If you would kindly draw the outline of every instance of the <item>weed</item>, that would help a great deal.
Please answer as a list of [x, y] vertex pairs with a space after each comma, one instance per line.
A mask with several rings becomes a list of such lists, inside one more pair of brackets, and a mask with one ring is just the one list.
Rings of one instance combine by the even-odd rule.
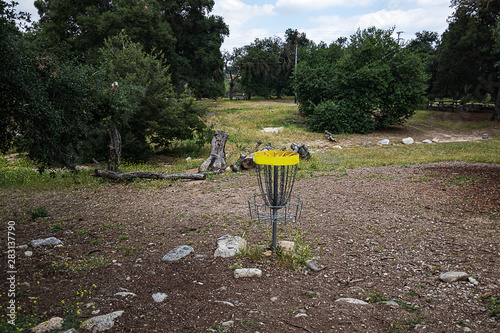
[[490, 315], [491, 317], [495, 317], [499, 315], [500, 313], [500, 298], [498, 298], [490, 296], [485, 300], [487, 301], [486, 306], [487, 308], [491, 309], [490, 311]]
[[238, 262], [230, 266], [230, 269], [233, 270], [239, 269], [243, 267], [242, 263], [240, 262], [242, 261], [238, 261]]
[[48, 215], [46, 207], [42, 206], [32, 210], [29, 212], [33, 220], [42, 217], [47, 217]]
[[106, 259], [99, 257], [89, 257], [77, 258], [73, 259], [69, 257], [60, 256], [51, 261], [50, 268], [54, 270], [62, 270], [70, 272], [79, 272], [84, 271], [91, 270], [95, 268], [109, 265], [110, 261]]
[[317, 297], [317, 293], [314, 291], [312, 292], [306, 292], [305, 295], [310, 298], [315, 298]]
[[62, 230], [62, 228], [60, 224], [61, 223], [59, 223], [51, 225], [49, 231], [52, 232], [57, 232]]
[[210, 327], [210, 329], [214, 330], [219, 333], [229, 333], [229, 331], [225, 329], [225, 328], [220, 325], [216, 323], [213, 323]]

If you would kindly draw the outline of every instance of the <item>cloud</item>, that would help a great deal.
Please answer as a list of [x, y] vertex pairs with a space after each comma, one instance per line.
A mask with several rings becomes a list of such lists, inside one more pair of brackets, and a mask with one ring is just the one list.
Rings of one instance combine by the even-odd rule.
[[232, 29], [239, 29], [246, 23], [257, 17], [276, 15], [273, 10], [274, 6], [270, 4], [265, 4], [261, 6], [257, 5], [250, 5], [238, 0], [219, 0], [215, 2], [214, 8], [211, 14], [221, 16], [223, 17], [226, 24]]
[[317, 0], [313, 1], [309, 0], [277, 0], [276, 5], [274, 10], [278, 13], [283, 14], [299, 14], [301, 13], [315, 11], [333, 7], [365, 7], [369, 6], [374, 2], [371, 0]]
[[402, 31], [401, 37], [407, 40], [414, 39], [414, 33], [425, 30], [438, 32], [440, 35], [448, 26], [445, 18], [452, 14], [452, 9], [447, 6], [438, 6], [431, 8], [416, 8], [405, 10], [398, 9], [394, 10], [384, 9], [370, 13], [348, 17], [340, 17], [336, 15], [310, 18], [310, 21], [318, 23], [316, 28], [305, 30], [307, 37], [315, 41], [324, 41], [328, 43], [335, 40], [339, 37], [348, 37], [354, 33], [358, 28], [363, 29], [374, 26], [381, 29], [388, 29], [396, 26], [396, 31]]

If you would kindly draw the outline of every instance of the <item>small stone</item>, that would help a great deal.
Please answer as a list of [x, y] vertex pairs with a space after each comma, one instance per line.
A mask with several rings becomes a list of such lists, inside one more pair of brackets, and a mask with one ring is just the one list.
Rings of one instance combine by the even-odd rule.
[[59, 332], [62, 333], [77, 333], [76, 329], [75, 328], [71, 328], [71, 329]]
[[388, 145], [390, 143], [389, 139], [382, 139], [384, 140], [380, 140], [377, 144], [378, 145]]
[[221, 325], [224, 327], [229, 327], [234, 325], [234, 321], [230, 320], [230, 321], [223, 322]]
[[381, 303], [392, 306], [399, 307], [399, 304], [396, 302], [392, 300], [388, 300], [390, 301], [385, 301], [381, 302]]
[[34, 254], [33, 253], [32, 251], [25, 251], [25, 253], [24, 253], [26, 257], [30, 257]]
[[117, 311], [104, 315], [93, 317], [88, 319], [81, 323], [80, 328], [88, 331], [95, 332], [102, 332], [113, 328], [114, 324], [114, 320], [122, 315], [125, 311]]
[[262, 271], [260, 269], [252, 268], [242, 268], [240, 269], [236, 269], [234, 272], [234, 276], [235, 278], [254, 277], [259, 277], [262, 275]]
[[427, 144], [431, 144], [434, 142], [430, 141], [432, 140], [426, 139], [422, 141], [422, 143]]
[[190, 246], [186, 245], [182, 245], [177, 247], [166, 254], [161, 260], [163, 262], [169, 262], [178, 260], [194, 252], [194, 249]]
[[239, 236], [225, 235], [217, 239], [217, 248], [214, 253], [214, 257], [221, 257], [225, 258], [234, 256], [240, 251], [245, 248], [247, 244], [246, 240]]
[[28, 245], [18, 245], [20, 246], [16, 246], [16, 249], [20, 250], [24, 250], [28, 248]]
[[152, 295], [153, 300], [158, 303], [162, 302], [167, 298], [167, 294], [163, 293], [156, 293]]
[[373, 144], [369, 141], [367, 142], [362, 144], [362, 147], [370, 146]]
[[62, 241], [55, 237], [49, 237], [49, 238], [33, 240], [30, 243], [33, 248], [41, 246], [56, 245], [63, 244]]
[[402, 143], [405, 144], [412, 144], [414, 143], [414, 139], [410, 137], [402, 139]]
[[270, 250], [263, 252], [262, 255], [268, 257], [272, 256], [272, 251]]
[[118, 292], [113, 295], [117, 296], [121, 296], [123, 297], [132, 296], [138, 296], [135, 293], [123, 291], [122, 292]]
[[232, 307], [236, 307], [235, 306], [233, 303], [226, 301], [213, 301], [216, 303], [221, 303]]
[[338, 149], [342, 149], [342, 146], [338, 145], [335, 145], [331, 148]]
[[452, 272], [441, 273], [443, 274], [439, 275], [439, 278], [441, 281], [449, 283], [459, 281], [466, 281], [468, 278], [468, 274], [465, 272], [456, 272], [450, 271]]
[[340, 298], [335, 301], [336, 302], [344, 302], [352, 304], [365, 305], [367, 305], [370, 304], [366, 302], [358, 299], [350, 298]]
[[311, 270], [316, 272], [321, 270], [321, 269], [317, 263], [312, 260], [307, 260], [306, 262], [306, 266]]
[[185, 160], [188, 162], [192, 160], [191, 157], [187, 157]]
[[487, 134], [483, 134], [482, 137], [482, 139], [488, 139], [489, 137], [489, 135]]
[[307, 317], [307, 314], [303, 313], [297, 313], [299, 314], [295, 315], [295, 318], [302, 317]]
[[41, 333], [50, 332], [54, 330], [58, 330], [62, 328], [62, 325], [64, 320], [62, 318], [58, 317], [53, 317], [53, 318], [38, 325], [32, 329], [32, 332], [37, 333]]
[[291, 255], [294, 251], [295, 247], [295, 243], [292, 241], [279, 241], [278, 243], [278, 247], [281, 248], [282, 252], [285, 254]]
[[475, 279], [472, 277], [468, 277], [468, 281], [474, 285], [476, 286], [479, 285], [479, 282]]
[[464, 327], [463, 330], [465, 332], [473, 332], [471, 331], [473, 330], [468, 327]]

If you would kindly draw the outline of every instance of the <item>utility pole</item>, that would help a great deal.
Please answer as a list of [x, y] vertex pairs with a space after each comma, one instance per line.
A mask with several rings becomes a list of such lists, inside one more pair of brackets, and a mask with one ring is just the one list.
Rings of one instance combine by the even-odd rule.
[[400, 43], [400, 34], [404, 32], [402, 31], [398, 31], [397, 34], [398, 35], [397, 42], [399, 46]]
[[[298, 45], [298, 41], [300, 37], [300, 33], [297, 33], [296, 39], [295, 56], [294, 76], [295, 86], [297, 81], [296, 74], [297, 76], [297, 67]], [[295, 89], [295, 104], [297, 104], [297, 97], [296, 86]]]

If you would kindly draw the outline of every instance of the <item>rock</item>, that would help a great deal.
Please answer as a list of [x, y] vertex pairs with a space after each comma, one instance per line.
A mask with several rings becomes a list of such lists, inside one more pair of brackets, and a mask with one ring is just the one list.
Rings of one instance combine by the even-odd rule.
[[439, 275], [439, 279], [444, 282], [451, 283], [451, 282], [462, 281], [468, 280], [468, 274], [465, 272], [452, 272], [441, 273], [443, 274]]
[[262, 255], [268, 257], [272, 256], [272, 251], [270, 250], [263, 252]]
[[234, 325], [234, 321], [230, 320], [230, 321], [223, 322], [221, 325], [224, 327], [229, 327]]
[[238, 252], [246, 248], [247, 243], [246, 240], [239, 236], [225, 235], [217, 239], [217, 244], [218, 248], [214, 251], [214, 257], [223, 257], [223, 258], [235, 256]]
[[301, 143], [297, 144], [293, 143], [289, 146], [292, 150], [294, 152], [299, 154], [299, 158], [308, 160], [311, 156], [308, 148], [305, 144]]
[[298, 313], [300, 314], [295, 315], [295, 318], [302, 317], [307, 317], [307, 314], [303, 313]]
[[191, 157], [188, 157], [184, 160], [188, 162], [192, 160]]
[[20, 246], [16, 246], [16, 249], [20, 250], [24, 250], [28, 248], [28, 245], [18, 245]]
[[414, 139], [410, 137], [406, 138], [403, 138], [402, 141], [403, 144], [412, 144], [414, 143]]
[[487, 134], [483, 134], [482, 137], [482, 139], [488, 139], [489, 137], [489, 135]]
[[265, 127], [267, 128], [264, 128], [260, 131], [267, 133], [278, 133], [284, 129], [284, 127]]
[[25, 251], [25, 253], [24, 253], [26, 257], [30, 257], [34, 254], [33, 253], [32, 251]]
[[468, 277], [468, 281], [474, 285], [476, 286], [479, 285], [479, 282], [475, 279], [472, 277]]
[[431, 144], [434, 142], [430, 141], [432, 140], [426, 139], [422, 141], [422, 143], [427, 144]]
[[306, 262], [306, 266], [311, 270], [316, 272], [321, 270], [321, 269], [317, 263], [312, 260], [307, 260]]
[[388, 145], [390, 143], [389, 139], [382, 139], [384, 140], [380, 140], [377, 144], [378, 145]]
[[331, 148], [338, 149], [342, 149], [342, 146], [338, 145], [336, 145]]
[[122, 292], [118, 292], [113, 295], [117, 296], [121, 296], [123, 297], [132, 296], [138, 296], [135, 293], [123, 291]]
[[465, 332], [472, 332], [472, 329], [468, 327], [464, 327], [463, 330]]
[[33, 240], [30, 243], [33, 248], [41, 246], [56, 245], [63, 244], [61, 240], [60, 240], [55, 237], [49, 237], [49, 238]]
[[335, 301], [336, 302], [344, 302], [352, 304], [365, 305], [367, 305], [370, 304], [366, 302], [358, 299], [350, 298], [340, 298]]
[[62, 318], [58, 317], [53, 317], [53, 318], [38, 325], [32, 329], [32, 332], [37, 333], [41, 333], [50, 332], [54, 330], [58, 330], [62, 328], [62, 325], [64, 320]]
[[194, 249], [190, 246], [186, 245], [182, 245], [177, 247], [166, 254], [161, 260], [161, 261], [165, 262], [169, 262], [178, 260], [194, 252]]
[[81, 328], [87, 331], [96, 332], [102, 332], [113, 328], [114, 324], [114, 320], [122, 315], [125, 311], [117, 311], [104, 315], [93, 317], [81, 323], [80, 328]]
[[163, 293], [156, 293], [152, 295], [153, 300], [158, 303], [162, 302], [167, 298], [167, 294]]
[[381, 302], [381, 303], [392, 306], [399, 307], [399, 304], [396, 302], [392, 300], [388, 301], [385, 301]]
[[234, 272], [234, 276], [235, 278], [254, 277], [259, 277], [262, 275], [262, 271], [260, 269], [252, 268], [242, 268], [240, 269], [236, 269]]
[[271, 300], [273, 302], [277, 301], [278, 299], [278, 297], [272, 297]]
[[217, 301], [217, 300], [213, 302], [217, 303], [221, 303], [232, 307], [236, 307], [235, 306], [233, 303], [226, 301]]
[[290, 255], [294, 252], [295, 248], [295, 243], [291, 241], [279, 241], [277, 245], [281, 250], [283, 254]]

